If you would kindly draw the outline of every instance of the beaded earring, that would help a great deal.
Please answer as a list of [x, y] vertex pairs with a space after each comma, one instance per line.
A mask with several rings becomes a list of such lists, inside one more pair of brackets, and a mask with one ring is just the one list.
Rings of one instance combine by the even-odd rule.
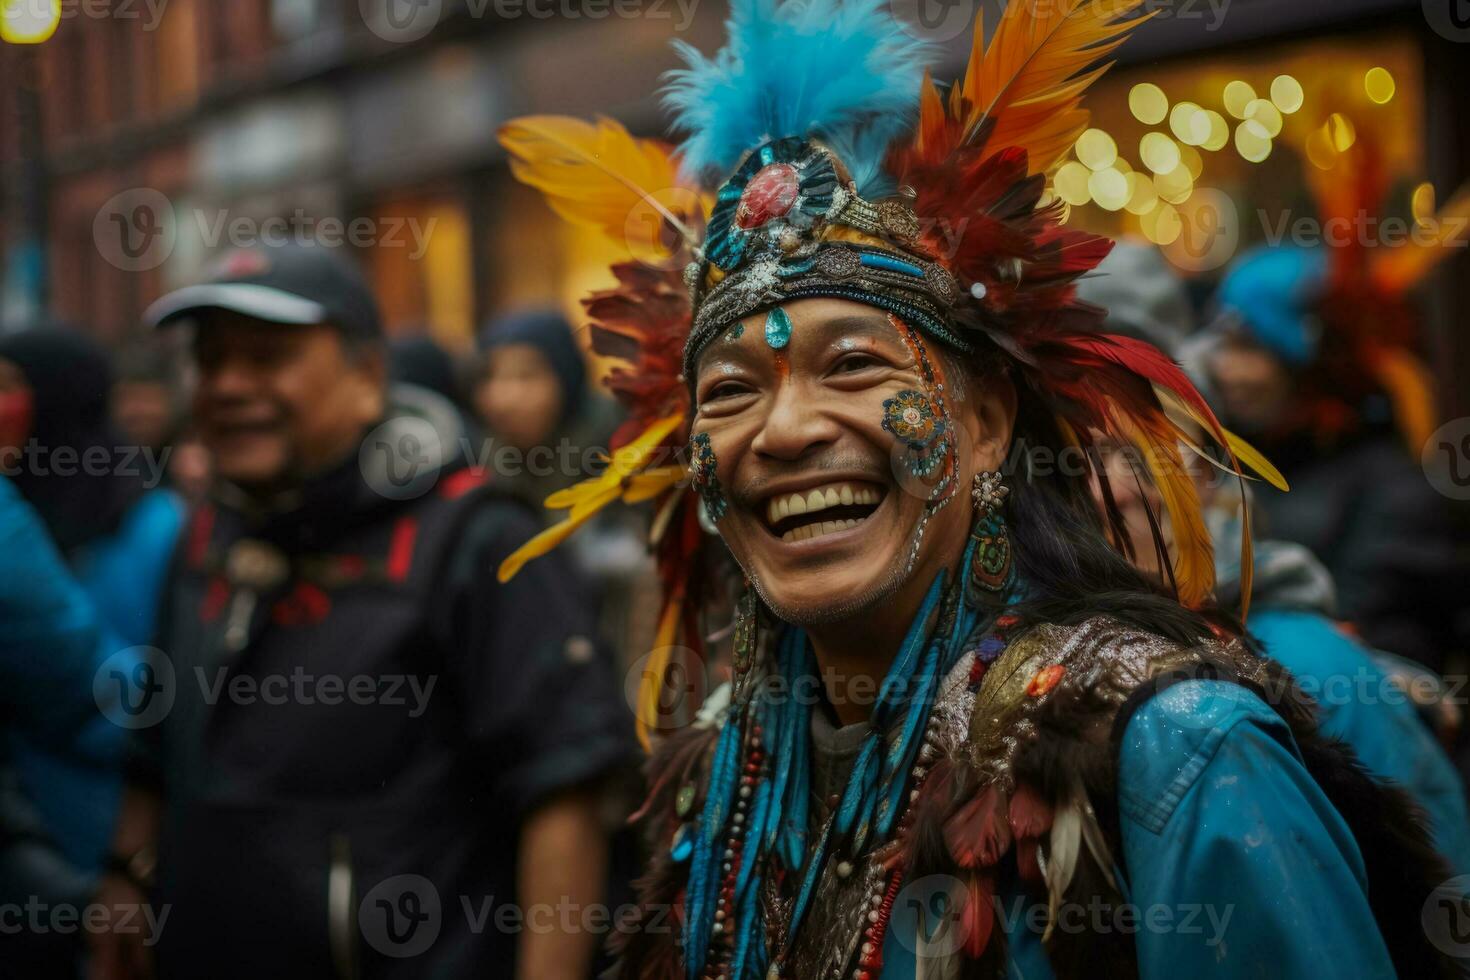
[[972, 497], [978, 516], [970, 535], [977, 541], [971, 568], [971, 584], [980, 592], [994, 598], [1010, 592], [1015, 584], [1016, 575], [1008, 529], [1001, 510], [1010, 491], [1002, 482], [1002, 474], [993, 470], [976, 474], [973, 481]]

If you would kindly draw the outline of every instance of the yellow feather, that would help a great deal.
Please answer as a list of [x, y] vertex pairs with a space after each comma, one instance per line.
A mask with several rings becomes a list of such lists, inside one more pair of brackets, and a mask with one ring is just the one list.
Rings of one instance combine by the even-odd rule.
[[657, 720], [660, 714], [662, 688], [670, 657], [675, 646], [683, 607], [684, 589], [681, 582], [671, 591], [660, 617], [653, 648], [642, 674], [638, 695], [638, 708], [635, 718], [636, 734], [645, 751], [651, 750], [650, 719]]
[[1183, 465], [1171, 424], [1159, 419], [1156, 429], [1148, 426], [1147, 421], [1116, 410], [1112, 417], [1122, 435], [1139, 450], [1168, 515], [1174, 546], [1173, 567], [1180, 600], [1186, 605], [1197, 608], [1210, 594], [1214, 586], [1214, 565], [1211, 539], [1204, 523], [1197, 490], [1190, 474]]
[[681, 186], [670, 149], [660, 142], [633, 138], [619, 122], [602, 117], [594, 124], [563, 116], [527, 116], [511, 121], [499, 129], [499, 140], [511, 156], [511, 170], [518, 179], [542, 192], [553, 211], [572, 224], [598, 229], [614, 241], [630, 245], [629, 224], [641, 205], [662, 217], [691, 247], [697, 240], [686, 223], [691, 211], [703, 209], [699, 195]]
[[[509, 581], [527, 561], [548, 553], [604, 507], [630, 492], [642, 492], [646, 486], [629, 480], [637, 469], [650, 461], [666, 438], [685, 418], [679, 412], [656, 421], [634, 440], [614, 451], [606, 469], [599, 475], [549, 495], [543, 503], [550, 509], [571, 509], [566, 518], [533, 537], [503, 561], [496, 575], [501, 583]], [[682, 467], [669, 467], [657, 479], [668, 480], [667, 486], [677, 482], [684, 472]]]

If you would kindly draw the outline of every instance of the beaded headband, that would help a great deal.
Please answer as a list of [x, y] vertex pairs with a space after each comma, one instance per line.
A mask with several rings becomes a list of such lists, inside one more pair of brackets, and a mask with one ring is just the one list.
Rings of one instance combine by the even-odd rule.
[[691, 379], [700, 352], [730, 323], [792, 299], [819, 296], [853, 299], [895, 314], [939, 340], [965, 352], [971, 349], [949, 325], [951, 310], [960, 293], [956, 277], [917, 248], [921, 224], [911, 207], [900, 197], [872, 203], [860, 196], [844, 165], [831, 150], [811, 139], [785, 138], [767, 143], [748, 154], [733, 176], [718, 190], [701, 256], [686, 267], [685, 278], [694, 307], [693, 323], [684, 354], [685, 375]]

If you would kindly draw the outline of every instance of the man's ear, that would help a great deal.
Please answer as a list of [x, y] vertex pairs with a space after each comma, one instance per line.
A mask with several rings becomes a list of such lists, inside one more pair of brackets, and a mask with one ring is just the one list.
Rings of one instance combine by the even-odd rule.
[[359, 412], [369, 421], [374, 421], [382, 416], [386, 410], [387, 395], [386, 391], [388, 374], [386, 350], [379, 344], [361, 344], [346, 351], [350, 368], [359, 380]]
[[1000, 470], [1009, 450], [1017, 411], [1018, 397], [1014, 386], [1008, 376], [999, 375], [982, 383], [971, 383], [970, 396], [960, 405], [960, 423], [965, 429], [974, 453], [975, 472]]

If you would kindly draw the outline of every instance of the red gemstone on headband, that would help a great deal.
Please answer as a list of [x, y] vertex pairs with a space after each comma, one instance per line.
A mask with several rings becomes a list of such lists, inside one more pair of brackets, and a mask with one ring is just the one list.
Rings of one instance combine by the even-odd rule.
[[785, 163], [773, 163], [764, 167], [752, 177], [742, 193], [736, 213], [736, 224], [743, 229], [757, 228], [789, 212], [799, 196], [799, 177], [795, 167]]

